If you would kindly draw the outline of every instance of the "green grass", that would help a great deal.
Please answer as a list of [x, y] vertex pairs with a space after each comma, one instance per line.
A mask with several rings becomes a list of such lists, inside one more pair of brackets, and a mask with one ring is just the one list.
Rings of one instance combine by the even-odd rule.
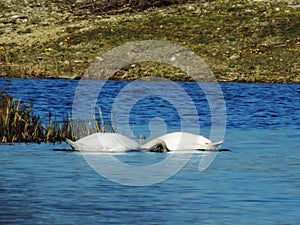
[[[0, 56], [2, 64], [0, 66], [0, 76], [9, 77], [27, 77], [42, 78], [46, 77], [69, 78], [80, 77], [94, 60], [98, 56], [110, 50], [127, 42], [152, 39], [170, 41], [188, 48], [204, 59], [220, 81], [257, 82], [288, 83], [300, 83], [299, 71], [300, 49], [299, 45], [300, 11], [281, 1], [261, 1], [243, 0], [233, 1], [218, 0], [201, 2], [196, 1], [188, 4], [177, 4], [166, 7], [143, 10], [135, 5], [127, 6], [132, 8], [132, 12], [110, 14], [112, 12], [96, 10], [100, 3], [91, 1], [83, 1], [71, 4], [66, 1], [54, 1], [50, 4], [43, 2], [46, 8], [48, 4], [65, 10], [63, 16], [57, 11], [53, 11], [57, 19], [53, 27], [47, 23], [47, 15], [40, 21], [36, 19], [29, 20], [25, 27], [18, 28], [16, 32], [21, 43], [12, 44], [0, 43]], [[136, 67], [140, 70], [131, 70], [130, 77], [116, 75], [114, 79], [129, 79], [142, 77], [144, 73], [163, 74], [168, 78], [176, 80], [187, 80], [185, 76], [178, 78], [177, 68], [165, 68], [151, 64], [143, 63]], [[54, 29], [58, 27], [65, 28], [53, 35], [47, 36], [37, 33], [37, 29]], [[35, 40], [32, 45], [23, 44], [26, 34]], [[15, 27], [21, 26], [18, 22]], [[73, 11], [67, 11], [71, 7]], [[41, 25], [42, 20], [45, 25]]]

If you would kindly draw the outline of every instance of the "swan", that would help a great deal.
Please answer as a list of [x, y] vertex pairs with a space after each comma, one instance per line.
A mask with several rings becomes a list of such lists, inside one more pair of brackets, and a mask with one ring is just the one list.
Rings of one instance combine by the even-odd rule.
[[222, 141], [214, 142], [214, 143], [210, 140], [200, 135], [184, 132], [172, 132], [174, 133], [169, 133], [156, 138], [157, 139], [163, 142], [168, 150], [169, 151], [176, 151], [197, 150], [216, 150], [218, 146], [219, 146], [224, 142]]
[[95, 133], [80, 139], [78, 141], [74, 142], [68, 139], [66, 139], [67, 143], [71, 146], [73, 150], [87, 151], [98, 152], [123, 152], [135, 150], [139, 150], [140, 146], [136, 141], [125, 136], [121, 134], [115, 133]]
[[91, 135], [85, 137], [75, 142], [68, 139], [66, 139], [67, 143], [75, 150], [85, 151], [102, 152], [117, 152], [138, 151], [143, 150], [153, 152], [183, 151], [189, 150], [216, 150], [224, 141], [214, 142], [200, 135], [184, 132], [173, 132], [158, 137], [144, 144], [140, 144], [136, 141], [125, 136], [121, 134], [115, 133], [95, 133]]

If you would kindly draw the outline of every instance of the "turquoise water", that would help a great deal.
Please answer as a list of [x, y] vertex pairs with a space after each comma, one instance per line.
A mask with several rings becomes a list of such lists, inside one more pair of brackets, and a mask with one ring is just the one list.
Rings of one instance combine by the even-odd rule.
[[[90, 167], [79, 152], [61, 151], [69, 148], [66, 143], [52, 145], [46, 144], [26, 144], [0, 145], [0, 223], [5, 224], [171, 224], [299, 224], [300, 190], [300, 85], [240, 84], [221, 84], [226, 104], [227, 126], [223, 147], [232, 151], [219, 153], [207, 170], [199, 171], [199, 154], [193, 155], [190, 161], [176, 174], [163, 182], [147, 186], [126, 186], [115, 183], [101, 176]], [[46, 118], [49, 112], [59, 117], [72, 109], [72, 97], [76, 89], [77, 81], [51, 80], [0, 80], [0, 87], [9, 84], [9, 92], [16, 98], [21, 98], [25, 101], [35, 100], [35, 112]], [[210, 127], [210, 119], [204, 116], [209, 110], [202, 93], [195, 93], [193, 83], [181, 83], [191, 94], [199, 112], [202, 131], [206, 134]], [[123, 161], [129, 161], [136, 165], [143, 165], [165, 159], [166, 154], [151, 154], [139, 152], [116, 156]], [[149, 132], [148, 126], [143, 127], [150, 118], [139, 115], [137, 120], [134, 114], [139, 107], [149, 107], [142, 101], [132, 112], [132, 121], [142, 134]], [[158, 116], [165, 119], [169, 130], [176, 129], [176, 113], [165, 118], [164, 112], [153, 108]], [[128, 83], [118, 82], [111, 82], [108, 87], [123, 87]], [[104, 114], [109, 111], [110, 106], [103, 107]], [[153, 99], [157, 107], [159, 99]]]

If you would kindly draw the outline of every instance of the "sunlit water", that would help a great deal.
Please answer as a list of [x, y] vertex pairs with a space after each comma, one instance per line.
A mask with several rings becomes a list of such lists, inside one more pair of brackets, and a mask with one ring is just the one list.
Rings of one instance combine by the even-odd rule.
[[[0, 223], [11, 224], [142, 224], [300, 224], [300, 188], [300, 85], [240, 84], [221, 84], [226, 104], [227, 128], [223, 147], [232, 150], [228, 152], [220, 152], [207, 170], [199, 171], [199, 155], [193, 155], [190, 161], [175, 175], [163, 182], [148, 186], [135, 187], [116, 184], [99, 175], [89, 166], [80, 153], [59, 150], [69, 149], [68, 144], [28, 144], [0, 145]], [[2, 80], [0, 82], [0, 88], [9, 85], [8, 92], [17, 99], [21, 98], [25, 102], [34, 101], [34, 112], [47, 120], [49, 113], [61, 120], [72, 110], [73, 98], [78, 81], [56, 80]], [[134, 134], [150, 135], [148, 124], [154, 116], [161, 118], [165, 121], [168, 132], [178, 129], [178, 115], [167, 107], [154, 108], [149, 113], [149, 99], [135, 106], [130, 114], [130, 123], [134, 124]], [[193, 83], [179, 83], [184, 87], [195, 102], [200, 118], [201, 133], [209, 134], [211, 120], [207, 103], [204, 96]], [[115, 156], [121, 161], [143, 166], [165, 159], [166, 154], [152, 154], [139, 152]], [[99, 100], [104, 116], [109, 119], [110, 103], [116, 98], [114, 94], [126, 86], [128, 82], [108, 82], [110, 94]], [[166, 102], [156, 99], [150, 99], [157, 106]], [[158, 86], [163, 84], [155, 83], [153, 85]], [[140, 110], [146, 108], [145, 113]]]

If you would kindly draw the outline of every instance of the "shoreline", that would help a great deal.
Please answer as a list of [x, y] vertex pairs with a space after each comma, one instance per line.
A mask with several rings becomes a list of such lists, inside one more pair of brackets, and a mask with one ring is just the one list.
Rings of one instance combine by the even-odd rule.
[[[265, 85], [271, 84], [276, 85], [300, 85], [300, 83], [296, 82], [297, 83], [290, 83], [270, 82], [250, 82], [232, 81], [224, 81], [220, 80], [212, 81], [189, 81], [183, 80], [179, 81], [167, 80], [164, 79], [160, 80], [158, 79], [156, 80], [140, 79], [140, 81], [149, 82], [169, 82], [190, 83], [196, 82], [199, 83], [210, 83], [229, 84], [247, 84], [252, 85], [250, 84]], [[27, 77], [0, 77], [0, 81], [2, 79], [6, 80], [15, 79], [20, 79], [29, 80], [27, 79], [36, 80], [56, 80], [54, 79], [61, 80], [80, 81], [80, 79], [61, 78], [59, 77], [41, 77], [37, 78]], [[111, 79], [107, 80], [96, 80], [99, 81], [108, 81], [121, 82], [126, 81], [128, 82], [135, 81], [137, 80], [119, 79]], [[96, 79], [87, 79], [90, 81], [94, 81]]]
[[[46, 78], [75, 79], [80, 77], [95, 59], [111, 49], [132, 41], [146, 40], [151, 39], [170, 41], [191, 50], [201, 57], [208, 65], [219, 82], [260, 83], [300, 83], [300, 38], [298, 32], [300, 28], [300, 8], [295, 1], [290, 0], [276, 1], [244, 1], [234, 2], [217, 0], [213, 2], [204, 0], [155, 8], [140, 10], [128, 7], [118, 8], [113, 12], [95, 12], [84, 4], [85, 0], [80, 0], [76, 3], [70, 4], [63, 0], [55, 0], [51, 2], [44, 0], [38, 2], [31, 0], [19, 4], [11, 0], [0, 0], [0, 8], [3, 14], [0, 18], [0, 78]], [[124, 68], [115, 75], [114, 80], [132, 80], [150, 76], [164, 77], [176, 81], [189, 81], [181, 70], [151, 63], [143, 63], [133, 68]]]

